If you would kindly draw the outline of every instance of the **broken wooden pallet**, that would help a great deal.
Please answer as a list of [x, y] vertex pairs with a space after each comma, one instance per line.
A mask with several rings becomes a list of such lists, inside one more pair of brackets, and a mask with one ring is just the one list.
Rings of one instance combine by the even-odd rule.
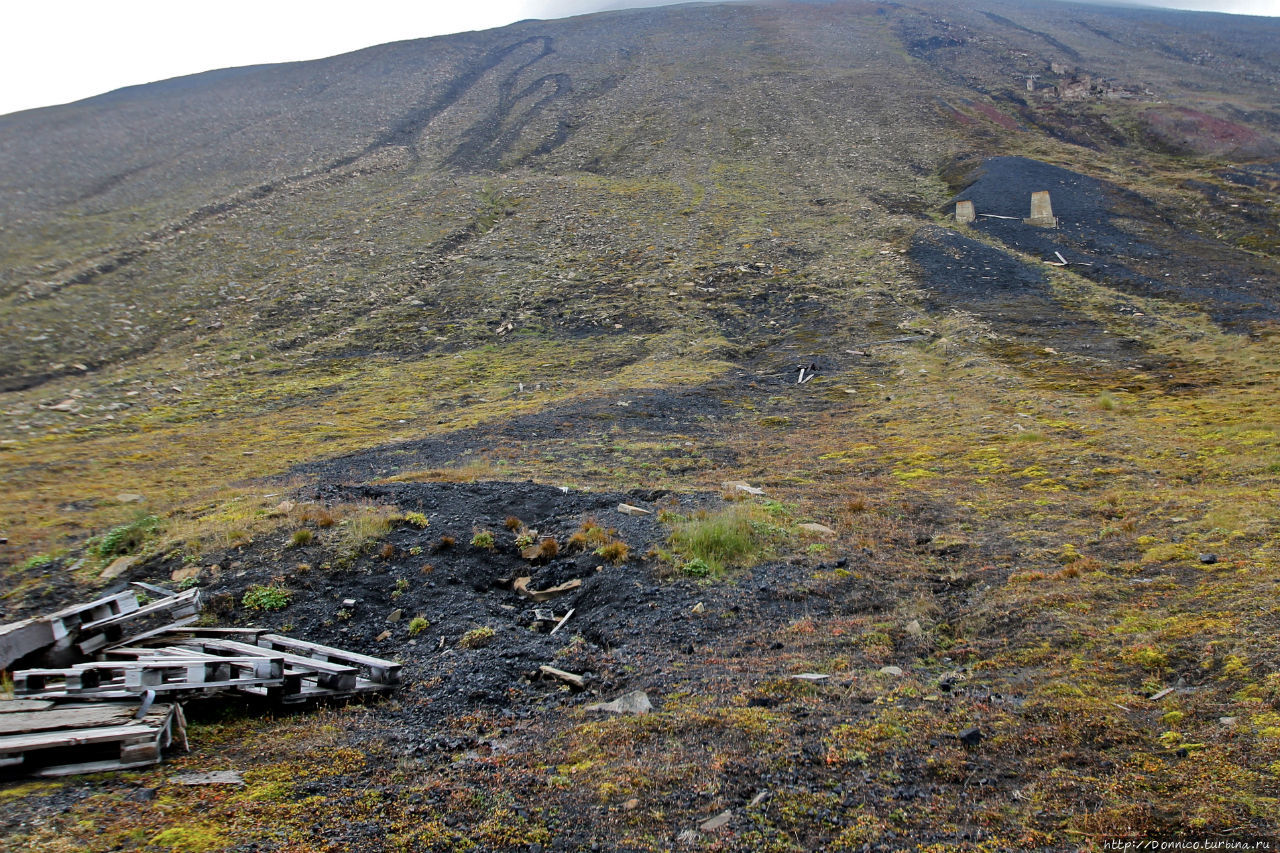
[[255, 695], [265, 696], [289, 704], [318, 699], [337, 699], [394, 689], [400, 682], [401, 664], [348, 651], [253, 629], [170, 628], [154, 631], [144, 645], [112, 647], [106, 654], [144, 661], [153, 661], [183, 654], [233, 658], [258, 656], [284, 662], [280, 683], [243, 683], [234, 685], [235, 689]]
[[114, 614], [92, 621], [86, 622], [79, 626], [79, 639], [76, 645], [80, 652], [89, 655], [128, 636], [136, 636], [159, 627], [167, 627], [176, 623], [197, 618], [199, 607], [199, 589], [192, 589], [185, 592], [164, 598], [122, 613]]
[[124, 616], [140, 608], [136, 593], [130, 589], [91, 602], [75, 605], [47, 615], [0, 626], [0, 669], [8, 668], [16, 661], [33, 654], [46, 651], [55, 652], [70, 649], [76, 635], [83, 624]]
[[163, 751], [176, 739], [185, 740], [185, 722], [177, 704], [153, 704], [138, 720], [139, 705], [136, 698], [131, 701], [65, 705], [0, 714], [0, 767], [18, 768], [33, 775], [54, 776], [142, 767], [159, 762]]
[[203, 654], [183, 649], [172, 649], [159, 654], [143, 654], [136, 659], [86, 663], [63, 669], [37, 669], [20, 671], [14, 674], [14, 694], [23, 697], [68, 698], [119, 698], [151, 691], [174, 693], [205, 693], [244, 686], [282, 686], [285, 682], [283, 656], [252, 655], [238, 658]]
[[232, 644], [225, 647], [245, 652], [252, 650], [262, 653], [278, 652], [294, 656], [313, 665], [325, 664], [356, 669], [359, 675], [376, 684], [395, 685], [400, 684], [402, 667], [398, 662], [377, 658], [333, 647], [268, 632], [264, 629], [244, 628], [219, 628], [169, 627], [157, 630], [147, 638], [148, 642], [171, 642], [175, 645], [195, 648], [214, 640]]
[[0, 701], [0, 765], [46, 776], [140, 767], [160, 761], [162, 750], [177, 738], [185, 745], [185, 723], [179, 703], [152, 705], [157, 693], [175, 699], [236, 691], [287, 703], [343, 698], [395, 689], [401, 682], [401, 664], [252, 628], [202, 628], [191, 626], [199, 606], [198, 590], [178, 593], [141, 582], [134, 585], [158, 599], [144, 605], [132, 589], [43, 616], [0, 627], [0, 659], [5, 667], [24, 657], [47, 666], [13, 672], [15, 693], [26, 698]]

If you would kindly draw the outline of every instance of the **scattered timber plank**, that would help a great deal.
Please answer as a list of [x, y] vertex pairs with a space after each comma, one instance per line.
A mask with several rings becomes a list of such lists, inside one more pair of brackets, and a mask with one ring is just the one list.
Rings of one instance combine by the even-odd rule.
[[582, 676], [577, 674], [572, 673], [547, 665], [542, 665], [538, 668], [543, 674], [564, 682], [578, 689], [583, 689], [585, 686], [585, 682]]
[[[0, 700], [0, 765], [48, 776], [142, 767], [161, 761], [163, 750], [176, 742], [186, 747], [186, 726], [180, 703], [154, 704], [158, 693], [172, 698], [237, 691], [291, 704], [323, 699], [340, 699], [395, 689], [401, 683], [401, 663], [276, 634], [261, 628], [192, 628], [199, 605], [199, 590], [177, 592], [139, 582], [133, 586], [159, 598], [143, 606], [132, 589], [42, 616], [0, 627], [0, 667], [26, 657], [53, 665], [13, 672], [14, 692], [29, 698]], [[101, 659], [56, 666], [75, 659], [80, 656], [99, 655]]]
[[304, 680], [298, 689], [288, 692], [253, 686], [240, 688], [239, 692], [271, 699], [287, 705], [305, 703], [323, 700], [337, 701], [370, 694], [383, 693], [390, 690], [393, 686], [376, 683], [363, 678], [357, 678], [355, 685], [351, 689], [340, 690], [322, 687], [312, 681]]
[[581, 579], [574, 579], [559, 585], [542, 590], [532, 590], [527, 587], [533, 578], [527, 577], [519, 577], [512, 583], [512, 589], [519, 594], [536, 602], [543, 602], [578, 588], [582, 585]]

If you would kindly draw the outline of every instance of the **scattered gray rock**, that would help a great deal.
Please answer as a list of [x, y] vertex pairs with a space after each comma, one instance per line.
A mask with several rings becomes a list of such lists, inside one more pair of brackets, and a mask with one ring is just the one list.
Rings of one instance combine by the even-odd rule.
[[626, 714], [644, 714], [650, 712], [653, 707], [645, 691], [634, 691], [609, 702], [590, 705], [583, 710], [609, 713]]
[[213, 785], [232, 785], [241, 786], [245, 784], [240, 771], [230, 770], [222, 771], [196, 772], [178, 774], [169, 778], [170, 783], [192, 786]]
[[390, 613], [386, 619], [386, 623], [393, 624], [401, 620], [404, 611], [400, 608], [397, 608]]
[[100, 579], [109, 580], [117, 578], [141, 559], [136, 555], [119, 557], [107, 566], [100, 575]]
[[145, 500], [145, 497], [141, 494], [137, 493], [125, 492], [116, 495], [116, 500], [120, 503], [139, 503]]
[[633, 516], [642, 516], [651, 515], [652, 512], [636, 506], [624, 503], [620, 503], [617, 507], [617, 511], [623, 514]]
[[719, 814], [705, 821], [699, 826], [699, 830], [706, 833], [714, 832], [727, 826], [732, 818], [732, 810], [725, 810]]
[[687, 829], [680, 832], [676, 837], [677, 843], [686, 846], [694, 846], [698, 844], [702, 837], [700, 833], [692, 829]]
[[1198, 555], [1199, 562], [1206, 565], [1216, 564], [1218, 561], [1218, 556], [1214, 553], [1208, 552], [1206, 553], [1202, 553]]
[[833, 529], [827, 526], [817, 523], [803, 523], [798, 525], [799, 529], [808, 532], [824, 536], [834, 536], [838, 533]]
[[964, 730], [956, 735], [957, 739], [966, 746], [977, 746], [984, 736], [979, 727], [972, 727]]
[[893, 665], [883, 666], [879, 671], [880, 674], [896, 677], [901, 677], [904, 675], [904, 671], [900, 667]]
[[913, 637], [918, 637], [922, 636], [923, 632], [922, 626], [918, 620], [913, 619], [906, 627], [906, 632]]

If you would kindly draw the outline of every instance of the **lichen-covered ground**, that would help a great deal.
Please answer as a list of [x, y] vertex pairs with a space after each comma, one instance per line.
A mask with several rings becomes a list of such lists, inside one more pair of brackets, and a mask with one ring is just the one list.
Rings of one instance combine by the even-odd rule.
[[[847, 3], [776, 9], [720, 7], [626, 13], [643, 40], [621, 44], [610, 15], [435, 42], [419, 108], [368, 122], [379, 131], [312, 172], [290, 161], [214, 211], [217, 179], [151, 203], [142, 177], [6, 226], [0, 474], [6, 484], [1, 619], [19, 619], [137, 579], [203, 587], [208, 624], [259, 625], [405, 662], [407, 686], [385, 700], [302, 710], [192, 703], [191, 749], [150, 770], [0, 785], [0, 839], [13, 849], [185, 851], [1095, 849], [1114, 836], [1225, 840], [1274, 836], [1280, 804], [1280, 442], [1276, 166], [1261, 155], [1218, 160], [1160, 146], [1143, 134], [1143, 84], [1194, 102], [1265, 129], [1265, 62], [1226, 56], [1210, 29], [1184, 62], [1131, 12], [1060, 12], [1053, 29], [1009, 3], [968, 10]], [[1023, 66], [1062, 61], [1128, 85], [1134, 98], [1039, 102], [1021, 92]], [[1060, 228], [987, 218], [957, 226], [950, 202], [972, 197], [981, 211], [1013, 216], [1050, 183]], [[240, 769], [244, 787], [185, 787], [167, 781], [179, 770]], [[638, 689], [650, 696], [651, 714], [608, 717], [585, 707]], [[699, 554], [694, 531], [747, 543], [720, 567]], [[538, 605], [509, 588], [522, 572], [536, 589], [577, 579], [581, 587]], [[285, 607], [254, 611], [244, 596], [262, 587], [284, 594]], [[401, 109], [400, 73], [388, 59], [387, 110]], [[584, 676], [583, 690], [540, 675], [545, 664]], [[140, 558], [114, 582], [99, 576], [120, 555]], [[254, 164], [259, 138], [225, 149]]]

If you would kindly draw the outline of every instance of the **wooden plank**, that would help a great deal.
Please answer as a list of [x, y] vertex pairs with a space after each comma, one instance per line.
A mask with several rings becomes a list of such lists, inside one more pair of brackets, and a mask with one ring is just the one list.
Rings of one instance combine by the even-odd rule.
[[4, 700], [0, 700], [0, 714], [23, 713], [34, 711], [38, 711], [53, 707], [54, 703], [46, 700], [32, 699], [8, 699]]
[[[193, 589], [186, 592], [148, 604], [129, 613], [107, 617], [81, 626], [78, 648], [83, 654], [91, 654], [122, 639], [128, 632], [133, 638], [156, 627], [169, 626], [176, 620], [195, 616], [198, 610], [199, 590]], [[153, 624], [157, 619], [163, 624]]]
[[63, 776], [115, 771], [140, 768], [150, 766], [158, 763], [159, 758], [129, 762], [118, 760], [107, 760], [45, 767], [32, 771], [30, 775], [38, 777], [59, 777]]
[[25, 670], [14, 674], [14, 691], [24, 695], [59, 696], [116, 696], [144, 692], [148, 690], [205, 692], [210, 690], [252, 684], [283, 685], [284, 657], [282, 653], [264, 653], [256, 647], [247, 647], [253, 651], [246, 656], [219, 656], [191, 652], [185, 657], [158, 657], [147, 659], [91, 662], [60, 670]]
[[66, 707], [54, 707], [48, 710], [15, 713], [0, 716], [0, 736], [50, 730], [84, 728], [106, 725], [131, 725], [133, 715], [136, 710], [135, 703], [124, 704], [95, 704], [90, 706]]
[[4, 754], [59, 747], [68, 747], [124, 740], [155, 735], [158, 731], [157, 727], [140, 724], [111, 726], [10, 735], [0, 737], [0, 754]]

